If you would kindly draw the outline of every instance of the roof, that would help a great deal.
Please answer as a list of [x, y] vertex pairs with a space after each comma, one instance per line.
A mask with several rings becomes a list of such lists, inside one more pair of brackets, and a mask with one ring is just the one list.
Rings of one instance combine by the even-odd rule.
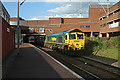
[[77, 32], [83, 32], [81, 30], [77, 29], [72, 29], [70, 30], [58, 33], [50, 34], [51, 35], [60, 35], [68, 33]]

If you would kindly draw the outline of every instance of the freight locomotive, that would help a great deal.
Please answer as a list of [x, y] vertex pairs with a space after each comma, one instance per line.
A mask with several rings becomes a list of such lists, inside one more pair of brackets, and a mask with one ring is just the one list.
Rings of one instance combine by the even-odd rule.
[[28, 41], [30, 43], [34, 43], [35, 41], [35, 37], [33, 36], [29, 36]]
[[85, 43], [85, 36], [83, 32], [81, 30], [77, 29], [73, 29], [71, 30], [62, 32], [58, 33], [57, 33], [46, 35], [45, 39], [44, 46], [52, 49], [57, 49], [65, 52], [66, 51], [71, 51], [69, 50], [76, 51], [84, 49]]

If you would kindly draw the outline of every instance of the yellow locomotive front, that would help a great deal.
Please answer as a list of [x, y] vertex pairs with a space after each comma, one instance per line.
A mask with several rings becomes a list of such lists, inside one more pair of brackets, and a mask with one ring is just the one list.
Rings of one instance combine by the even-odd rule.
[[33, 36], [29, 36], [29, 40], [28, 38], [29, 42], [30, 43], [34, 43], [35, 41], [35, 37]]
[[70, 49], [75, 50], [80, 50], [84, 49], [85, 41], [85, 37], [84, 33], [78, 32], [73, 32], [71, 33], [66, 33], [65, 40], [65, 44], [68, 45], [68, 50], [72, 50]]

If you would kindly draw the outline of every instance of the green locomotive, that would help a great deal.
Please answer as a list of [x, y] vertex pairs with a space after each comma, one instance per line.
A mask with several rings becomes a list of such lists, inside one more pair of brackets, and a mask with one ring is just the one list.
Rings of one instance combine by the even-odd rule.
[[81, 30], [77, 29], [73, 29], [71, 30], [62, 32], [53, 34], [46, 35], [45, 40], [44, 46], [52, 49], [58, 49], [62, 51], [71, 50], [75, 51], [79, 50], [84, 49], [85, 41], [85, 36], [83, 32]]

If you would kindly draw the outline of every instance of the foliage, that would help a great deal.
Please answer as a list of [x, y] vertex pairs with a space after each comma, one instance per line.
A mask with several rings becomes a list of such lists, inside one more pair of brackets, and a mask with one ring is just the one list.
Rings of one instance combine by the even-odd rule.
[[99, 37], [95, 38], [86, 38], [87, 45], [86, 46], [88, 49], [92, 47], [93, 47], [94, 51], [97, 49], [101, 50], [101, 49], [105, 50], [104, 49], [114, 48], [118, 48], [120, 45], [120, 39], [119, 41], [120, 37], [120, 36], [115, 36], [117, 37], [112, 37], [107, 40], [103, 40], [100, 38]]

